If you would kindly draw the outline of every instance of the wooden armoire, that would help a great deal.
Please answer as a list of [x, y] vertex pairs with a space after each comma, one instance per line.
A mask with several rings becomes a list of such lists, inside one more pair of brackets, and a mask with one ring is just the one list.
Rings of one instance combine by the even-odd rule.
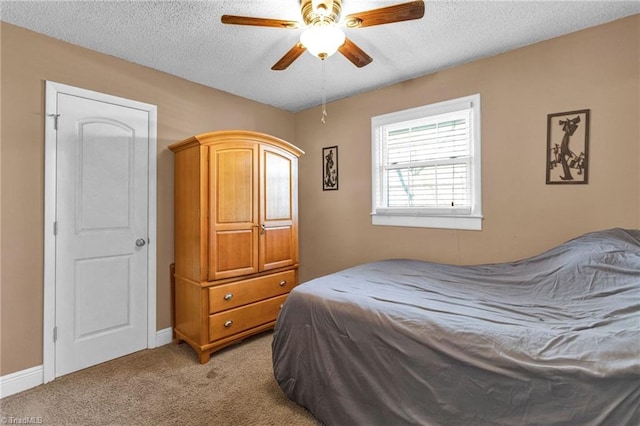
[[213, 352], [249, 336], [273, 327], [280, 309], [288, 293], [298, 282], [298, 223], [297, 160], [304, 152], [287, 142], [269, 135], [248, 131], [219, 131], [197, 135], [171, 145], [169, 149], [175, 153], [175, 254], [174, 325], [177, 342], [185, 341], [195, 349], [201, 363], [206, 363]]

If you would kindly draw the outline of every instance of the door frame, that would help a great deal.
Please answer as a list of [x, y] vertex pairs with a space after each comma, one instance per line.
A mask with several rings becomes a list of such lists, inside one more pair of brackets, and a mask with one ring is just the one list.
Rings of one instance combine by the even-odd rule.
[[56, 217], [56, 197], [57, 155], [55, 122], [57, 111], [57, 94], [66, 94], [124, 106], [146, 111], [149, 117], [148, 176], [148, 234], [147, 307], [147, 348], [157, 347], [156, 312], [157, 284], [156, 275], [157, 251], [157, 106], [50, 81], [45, 81], [45, 147], [44, 180], [44, 286], [43, 313], [43, 383], [56, 379], [55, 364], [55, 349], [54, 334], [56, 301], [55, 303], [56, 283], [55, 279], [56, 237], [53, 230]]

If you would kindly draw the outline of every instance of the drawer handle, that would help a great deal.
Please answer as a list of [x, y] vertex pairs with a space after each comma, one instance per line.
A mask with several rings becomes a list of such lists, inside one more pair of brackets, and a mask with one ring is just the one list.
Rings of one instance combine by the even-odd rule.
[[286, 280], [282, 280], [281, 282], [280, 280], [279, 286], [284, 287], [286, 284]]
[[227, 301], [231, 300], [233, 297], [233, 293], [229, 293], [224, 296], [224, 300]]
[[228, 320], [224, 323], [224, 327], [226, 328], [230, 327], [233, 323], [233, 321], [232, 320]]

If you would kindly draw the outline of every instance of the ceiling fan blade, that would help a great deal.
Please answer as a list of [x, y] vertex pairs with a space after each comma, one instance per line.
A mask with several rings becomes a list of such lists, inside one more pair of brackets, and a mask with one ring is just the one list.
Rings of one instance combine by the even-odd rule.
[[347, 38], [342, 46], [337, 50], [356, 66], [360, 68], [365, 66], [370, 63], [373, 59], [354, 43]]
[[229, 15], [222, 15], [221, 20], [222, 24], [244, 25], [255, 26], [294, 29], [299, 27], [300, 23], [296, 21], [283, 20], [264, 18], [247, 17], [243, 16]]
[[344, 19], [345, 25], [350, 28], [359, 28], [411, 20], [419, 19], [423, 17], [425, 8], [423, 0], [410, 2], [382, 8], [362, 12], [349, 15]]
[[277, 63], [273, 65], [271, 69], [281, 71], [279, 70], [284, 70], [292, 64], [300, 55], [306, 51], [306, 48], [299, 42], [291, 48]]

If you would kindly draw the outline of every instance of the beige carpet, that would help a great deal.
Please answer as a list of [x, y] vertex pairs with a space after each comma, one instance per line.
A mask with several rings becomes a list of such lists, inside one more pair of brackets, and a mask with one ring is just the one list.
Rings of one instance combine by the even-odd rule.
[[3, 424], [11, 418], [18, 419], [29, 417], [41, 418], [44, 425], [302, 425], [319, 425], [318, 421], [303, 408], [288, 400], [278, 386], [273, 376], [271, 353], [272, 332], [265, 332], [214, 354], [206, 365], [199, 365], [194, 351], [186, 344], [172, 344], [140, 352], [61, 377], [52, 382], [0, 400], [0, 413]]

